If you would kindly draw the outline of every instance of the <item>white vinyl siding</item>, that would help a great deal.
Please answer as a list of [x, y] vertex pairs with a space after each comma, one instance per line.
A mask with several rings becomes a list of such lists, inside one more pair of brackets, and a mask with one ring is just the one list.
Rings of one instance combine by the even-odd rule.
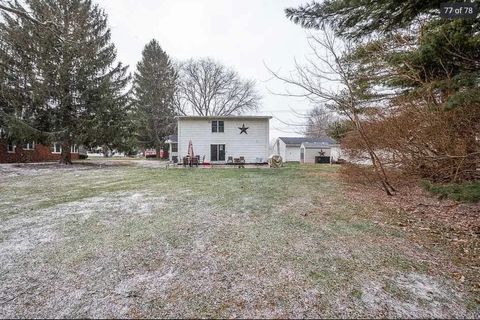
[[292, 162], [296, 161], [296, 162], [300, 161], [300, 147], [296, 147], [286, 146], [285, 151], [285, 161], [288, 162]]
[[[224, 118], [220, 120], [224, 122], [224, 132], [220, 134], [217, 132], [212, 132], [212, 121], [219, 121], [216, 119], [201, 118], [187, 118], [185, 119], [179, 118], [178, 123], [178, 154], [179, 162], [188, 152], [188, 145], [191, 139], [195, 155], [200, 155], [201, 160], [205, 155], [205, 161], [211, 162], [211, 144], [217, 145], [221, 144], [225, 145], [225, 160], [230, 156], [236, 158], [244, 156], [247, 163], [253, 163], [259, 160], [265, 163], [268, 157], [269, 139], [269, 119], [257, 118]], [[240, 134], [240, 128], [244, 124], [248, 128], [247, 133]], [[226, 161], [219, 161], [220, 163]]]
[[[331, 153], [330, 148], [326, 147], [325, 148], [305, 149], [304, 163], [315, 163], [315, 157], [322, 156], [329, 157]], [[323, 153], [322, 155], [318, 152], [323, 151]]]
[[332, 162], [333, 161], [338, 161], [341, 157], [342, 159], [342, 154], [340, 146], [332, 146], [331, 151]]
[[285, 142], [280, 139], [277, 139], [275, 147], [275, 152], [281, 156], [284, 162], [299, 162], [300, 160], [300, 145], [293, 146], [289, 145], [286, 145]]
[[[304, 163], [315, 163], [315, 157], [320, 156], [331, 157], [331, 161], [337, 161], [341, 156], [341, 151], [340, 147], [336, 146], [326, 146], [322, 148], [321, 147], [315, 148], [306, 148], [302, 145], [301, 149], [305, 150], [304, 151]], [[320, 151], [324, 151], [322, 155], [320, 155]]]
[[281, 156], [283, 161], [287, 161], [285, 156], [285, 152], [286, 146], [284, 142], [282, 140], [278, 139], [277, 139], [275, 151], [275, 153]]

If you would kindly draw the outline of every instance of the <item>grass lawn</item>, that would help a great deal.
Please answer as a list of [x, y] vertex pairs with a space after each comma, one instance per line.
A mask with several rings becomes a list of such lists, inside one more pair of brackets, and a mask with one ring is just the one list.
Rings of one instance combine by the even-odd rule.
[[465, 182], [461, 184], [435, 184], [425, 181], [422, 186], [428, 191], [442, 198], [448, 198], [459, 201], [470, 202], [480, 202], [480, 182]]
[[46, 165], [20, 167], [2, 166], [0, 174], [0, 317], [243, 317], [479, 317], [478, 304], [462, 285], [437, 271], [449, 264], [448, 257], [410, 242], [399, 229], [386, 228], [369, 219], [367, 209], [349, 202], [334, 166], [290, 166], [279, 169], [165, 169], [135, 165], [123, 166], [76, 165], [69, 168]]

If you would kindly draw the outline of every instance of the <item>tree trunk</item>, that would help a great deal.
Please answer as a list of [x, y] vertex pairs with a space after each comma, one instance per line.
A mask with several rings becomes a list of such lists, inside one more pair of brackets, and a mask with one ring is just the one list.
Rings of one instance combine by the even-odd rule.
[[[465, 156], [464, 160], [461, 164], [460, 174], [461, 176], [461, 180], [465, 180], [469, 181], [476, 180], [477, 168], [480, 162], [479, 155], [479, 151], [477, 147], [476, 134], [466, 133], [465, 136]], [[458, 180], [458, 171], [457, 173], [454, 180]]]
[[72, 164], [71, 157], [71, 145], [69, 142], [65, 141], [62, 144], [62, 149], [60, 158], [59, 163], [61, 164], [70, 165]]
[[396, 192], [396, 189], [390, 184], [389, 180], [382, 163], [371, 146], [368, 138], [364, 131], [360, 120], [357, 114], [354, 111], [352, 120], [356, 128], [364, 142], [371, 160], [376, 174], [383, 188], [387, 195], [393, 196], [393, 192]]
[[103, 154], [105, 158], [108, 158], [109, 154], [109, 149], [107, 145], [106, 144], [102, 146]]

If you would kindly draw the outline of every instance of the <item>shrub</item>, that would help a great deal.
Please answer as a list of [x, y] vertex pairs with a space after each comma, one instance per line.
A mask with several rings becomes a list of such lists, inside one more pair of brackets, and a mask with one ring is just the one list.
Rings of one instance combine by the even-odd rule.
[[480, 202], [480, 182], [467, 182], [459, 184], [435, 184], [429, 181], [423, 181], [422, 184], [425, 189], [433, 194], [437, 194], [440, 199], [447, 198], [458, 201], [467, 202]]

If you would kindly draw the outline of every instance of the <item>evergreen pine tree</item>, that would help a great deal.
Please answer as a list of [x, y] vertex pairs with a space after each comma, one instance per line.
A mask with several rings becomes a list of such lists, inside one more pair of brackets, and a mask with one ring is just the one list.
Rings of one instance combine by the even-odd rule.
[[[125, 66], [120, 63], [115, 64], [116, 52], [107, 23], [107, 17], [103, 10], [89, 0], [26, 0], [24, 9], [19, 3], [12, 3], [12, 8], [29, 13], [31, 19], [21, 15], [13, 16], [4, 12], [4, 22], [0, 26], [1, 43], [0, 58], [2, 62], [2, 92], [7, 93], [2, 98], [2, 114], [13, 135], [33, 135], [40, 140], [57, 141], [63, 146], [60, 163], [71, 164], [70, 149], [72, 145], [85, 143], [94, 135], [103, 133], [95, 130], [95, 123], [99, 123], [97, 116], [102, 115], [109, 108], [118, 107], [115, 103], [124, 103], [125, 99], [117, 99], [113, 102], [112, 97], [121, 97], [128, 79]], [[34, 21], [46, 21], [41, 24]], [[116, 122], [108, 125], [116, 126]], [[15, 127], [22, 128], [15, 131]], [[21, 124], [16, 126], [12, 123]]]
[[174, 98], [176, 87], [177, 74], [169, 57], [162, 49], [157, 41], [153, 38], [145, 47], [142, 53], [142, 59], [137, 65], [137, 70], [134, 76], [134, 91], [135, 119], [137, 126], [137, 137], [140, 144], [144, 147], [151, 147], [155, 148], [157, 152], [157, 156], [166, 136], [174, 132], [174, 117], [175, 113]]

